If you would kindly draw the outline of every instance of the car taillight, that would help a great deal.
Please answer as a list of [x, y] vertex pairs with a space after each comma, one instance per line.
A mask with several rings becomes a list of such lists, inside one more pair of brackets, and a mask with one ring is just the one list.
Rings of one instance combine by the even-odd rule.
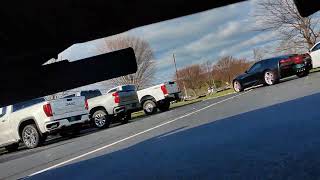
[[88, 110], [89, 110], [88, 102], [86, 98], [85, 103], [85, 109]]
[[284, 59], [280, 60], [280, 62], [281, 64], [290, 62], [292, 60], [290, 59]]
[[167, 89], [165, 85], [163, 85], [162, 84], [161, 89], [164, 95], [167, 95], [168, 93]]
[[290, 59], [292, 59], [292, 60], [295, 64], [299, 64], [303, 63], [303, 57], [301, 56], [296, 56]]
[[280, 64], [289, 63], [289, 62], [297, 64], [299, 64], [303, 63], [304, 58], [302, 57], [304, 56], [294, 56], [296, 57], [287, 58], [289, 59], [284, 59], [280, 60]]
[[45, 104], [44, 106], [43, 104], [43, 109], [47, 117], [52, 117], [53, 115], [52, 109], [50, 104]]
[[120, 103], [120, 99], [119, 94], [120, 93], [116, 92], [111, 95], [114, 96], [114, 102], [116, 103]]

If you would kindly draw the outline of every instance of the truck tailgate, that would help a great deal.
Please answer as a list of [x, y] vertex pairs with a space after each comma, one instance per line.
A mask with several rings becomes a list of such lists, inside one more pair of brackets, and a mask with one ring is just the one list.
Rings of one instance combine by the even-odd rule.
[[74, 97], [59, 99], [52, 101], [51, 102], [52, 111], [54, 116], [56, 115], [60, 115], [67, 114], [73, 112], [78, 112], [76, 111], [82, 112], [80, 111], [86, 112], [85, 105], [85, 97], [81, 96], [79, 97]]
[[165, 85], [168, 92], [168, 94], [172, 94], [180, 92], [179, 88], [176, 82], [166, 82]]
[[126, 104], [135, 103], [139, 102], [138, 98], [137, 93], [136, 91], [121, 91], [120, 93], [119, 91], [120, 103], [118, 104], [122, 105]]

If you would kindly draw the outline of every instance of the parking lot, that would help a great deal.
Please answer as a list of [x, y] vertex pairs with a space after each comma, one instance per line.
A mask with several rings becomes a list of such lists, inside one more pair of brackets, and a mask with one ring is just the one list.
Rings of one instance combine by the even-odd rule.
[[320, 148], [318, 133], [320, 129], [320, 113], [316, 104], [320, 99], [320, 73], [312, 73], [308, 77], [300, 78], [291, 77], [274, 86], [251, 89], [241, 93], [228, 95], [223, 97], [204, 101], [185, 106], [144, 118], [139, 118], [128, 124], [99, 131], [92, 129], [85, 130], [79, 137], [68, 139], [54, 139], [46, 143], [46, 145], [35, 149], [23, 150], [13, 153], [2, 152], [0, 159], [0, 179], [14, 179], [29, 176], [36, 179], [55, 179], [61, 177], [65, 178], [72, 174], [77, 179], [104, 178], [107, 173], [110, 179], [126, 179], [134, 177], [143, 179], [186, 178], [206, 179], [214, 177], [219, 178], [241, 178], [252, 179], [266, 177], [271, 178], [284, 178], [293, 177], [300, 179], [319, 176], [319, 159], [316, 150]]

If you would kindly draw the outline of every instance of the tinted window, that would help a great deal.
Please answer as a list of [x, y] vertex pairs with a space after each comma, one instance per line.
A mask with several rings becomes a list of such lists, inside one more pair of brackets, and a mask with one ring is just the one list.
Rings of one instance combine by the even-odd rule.
[[133, 85], [124, 85], [126, 86], [122, 86], [122, 91], [135, 91], [136, 89], [137, 88]]
[[99, 90], [91, 90], [89, 91], [82, 91], [80, 94], [80, 95], [86, 97], [84, 98], [89, 99], [99, 96], [103, 95], [102, 94]]
[[261, 67], [262, 66], [261, 63], [257, 63], [253, 65], [248, 71], [249, 73], [253, 73], [258, 71]]
[[311, 51], [315, 51], [320, 49], [320, 43], [316, 45]]
[[27, 101], [21, 102], [13, 105], [13, 112], [29, 107], [34, 105], [45, 101], [45, 99], [43, 98], [36, 98], [38, 99], [34, 99]]
[[0, 108], [0, 118], [4, 116], [6, 113], [6, 107], [2, 107], [4, 108]]

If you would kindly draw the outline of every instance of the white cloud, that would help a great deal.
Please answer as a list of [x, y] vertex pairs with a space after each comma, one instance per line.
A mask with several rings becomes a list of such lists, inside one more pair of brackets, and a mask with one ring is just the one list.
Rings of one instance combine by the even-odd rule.
[[[219, 56], [226, 55], [231, 55], [237, 57], [252, 57], [252, 49], [272, 41], [276, 38], [277, 34], [270, 32], [265, 32], [261, 33], [253, 30], [257, 22], [250, 16], [256, 7], [256, 1], [249, 1], [235, 4], [184, 17], [133, 29], [127, 32], [130, 35], [137, 36], [149, 42], [155, 53], [156, 59], [157, 73], [156, 77], [161, 77], [154, 80], [160, 82], [173, 77], [174, 71], [174, 67], [171, 54], [175, 53], [178, 67], [179, 68], [196, 63], [204, 62], [208, 60], [212, 61], [216, 60]], [[63, 53], [63, 56], [69, 56], [75, 59], [80, 59], [85, 56], [92, 55], [99, 52], [98, 46], [102, 46], [103, 41], [95, 41], [84, 44], [76, 45], [76, 47], [72, 47]]]
[[238, 43], [233, 46], [229, 47], [228, 49], [224, 50], [219, 53], [220, 56], [231, 55], [236, 55], [236, 54], [241, 52], [242, 51], [246, 51], [244, 50], [251, 49], [251, 51], [254, 47], [258, 47], [265, 44], [276, 40], [278, 35], [278, 33], [276, 32], [263, 32], [246, 40]]

